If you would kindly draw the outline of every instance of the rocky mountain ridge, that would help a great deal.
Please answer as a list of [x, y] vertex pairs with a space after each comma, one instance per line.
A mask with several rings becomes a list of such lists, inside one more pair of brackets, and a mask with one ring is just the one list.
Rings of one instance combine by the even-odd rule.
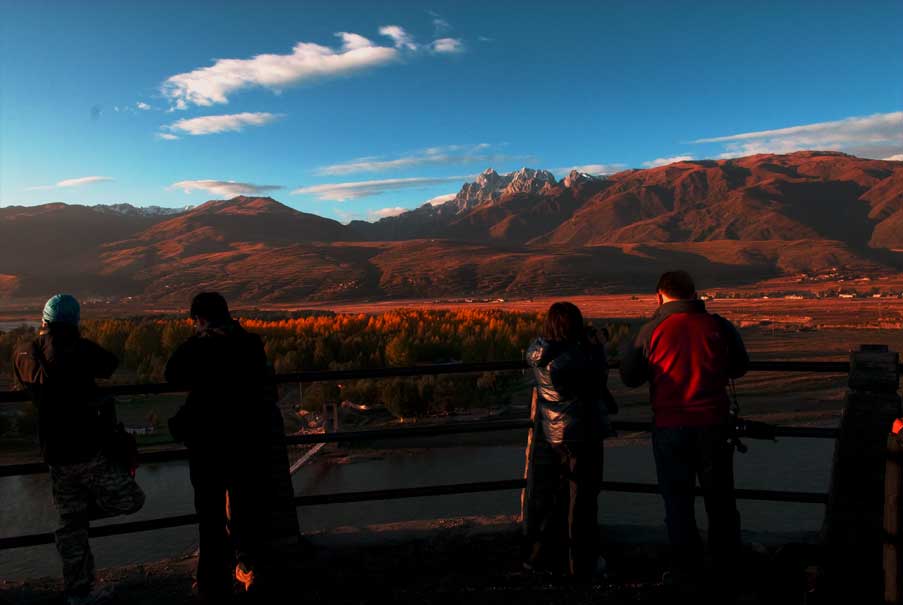
[[707, 286], [749, 283], [785, 275], [812, 275], [838, 268], [850, 275], [885, 276], [903, 273], [903, 162], [864, 159], [835, 152], [809, 151], [783, 155], [759, 155], [733, 159], [689, 161], [598, 177], [572, 172], [559, 181], [549, 171], [526, 169], [503, 175], [488, 169], [445, 204], [422, 207], [375, 223], [352, 222], [348, 225], [293, 209], [271, 198], [239, 196], [230, 200], [216, 200], [173, 214], [57, 204], [0, 208], [0, 296], [8, 300], [46, 298], [47, 292], [65, 290], [84, 296], [114, 300], [126, 298], [150, 304], [186, 301], [198, 289], [216, 289], [245, 304], [396, 297], [475, 296], [531, 296], [620, 291], [644, 291], [662, 270], [687, 267]]

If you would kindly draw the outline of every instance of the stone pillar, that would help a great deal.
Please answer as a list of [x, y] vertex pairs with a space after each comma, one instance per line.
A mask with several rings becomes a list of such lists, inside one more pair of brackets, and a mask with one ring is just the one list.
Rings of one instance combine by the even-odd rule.
[[526, 535], [532, 511], [529, 505], [532, 501], [534, 484], [534, 460], [536, 432], [535, 428], [537, 420], [537, 406], [538, 398], [537, 389], [534, 387], [532, 391], [530, 414], [530, 419], [533, 424], [528, 430], [525, 452], [525, 458], [524, 479], [526, 483], [525, 487], [521, 490], [520, 502], [521, 506], [519, 520], [522, 525], [522, 532]]
[[884, 602], [888, 605], [903, 605], [903, 543], [903, 526], [901, 526], [901, 503], [903, 503], [903, 434], [891, 432], [887, 438], [887, 458], [885, 480], [884, 540]]
[[901, 415], [901, 400], [899, 394], [899, 355], [883, 345], [864, 345], [850, 355], [851, 369], [839, 435], [835, 445], [830, 491], [823, 532], [828, 548], [829, 573], [837, 585], [832, 589], [836, 597], [853, 598], [862, 603], [880, 602], [883, 581], [882, 558], [885, 470], [887, 450], [887, 435], [894, 420]]

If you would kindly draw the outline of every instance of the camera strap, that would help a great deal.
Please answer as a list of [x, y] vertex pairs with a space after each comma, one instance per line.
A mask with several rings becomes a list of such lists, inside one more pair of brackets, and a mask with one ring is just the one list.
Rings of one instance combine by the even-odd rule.
[[729, 379], [728, 386], [728, 392], [730, 403], [730, 413], [736, 417], [740, 415], [740, 408], [739, 401], [737, 397], [736, 388], [734, 379]]

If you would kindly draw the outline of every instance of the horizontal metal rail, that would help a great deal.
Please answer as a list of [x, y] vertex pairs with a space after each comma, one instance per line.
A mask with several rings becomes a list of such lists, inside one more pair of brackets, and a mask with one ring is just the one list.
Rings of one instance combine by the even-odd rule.
[[[529, 367], [522, 361], [452, 364], [362, 370], [314, 371], [277, 375], [271, 379], [276, 383], [289, 383], [420, 376], [431, 375], [525, 370]], [[474, 422], [407, 428], [286, 436], [288, 444], [308, 444], [330, 442], [353, 442], [523, 429], [531, 425], [529, 418], [486, 422]], [[300, 496], [295, 498], [296, 507], [306, 506], [520, 489], [525, 485], [523, 478], [499, 481]], [[197, 515], [189, 514], [162, 518], [91, 527], [90, 536], [99, 537], [179, 527], [196, 523]], [[848, 373], [851, 366], [846, 362], [751, 362], [751, 371], [790, 372]], [[825, 504], [828, 494], [786, 491], [737, 489], [736, 496], [742, 499]], [[169, 384], [137, 384], [103, 387], [99, 390], [108, 396], [173, 393], [185, 391], [183, 387]], [[0, 538], [0, 550], [54, 543], [53, 533], [37, 534]], [[838, 430], [831, 428], [777, 427], [776, 437], [836, 438]], [[658, 485], [626, 482], [603, 482], [603, 491], [658, 494]], [[187, 450], [183, 449], [141, 452], [140, 461], [146, 464], [187, 459]], [[47, 472], [46, 464], [38, 462], [0, 466], [0, 477]], [[627, 431], [648, 431], [652, 426], [647, 422], [615, 421], [614, 428]], [[23, 391], [0, 391], [0, 403], [28, 401], [30, 395]]]
[[[311, 495], [294, 497], [296, 507], [389, 500], [397, 499], [514, 490], [522, 489], [526, 484], [524, 479], [504, 480], [363, 491]], [[90, 527], [89, 532], [90, 537], [100, 537], [127, 534], [185, 526], [197, 523], [197, 515], [187, 514], [160, 518]], [[822, 493], [744, 489], [736, 489], [737, 499], [815, 504], [826, 504], [829, 495]], [[0, 538], [0, 551], [16, 548], [39, 546], [54, 543], [53, 533], [34, 534]], [[659, 494], [658, 486], [654, 484], [609, 481], [602, 484], [602, 491], [650, 494]], [[703, 493], [697, 488], [697, 494]]]
[[[506, 420], [466, 422], [427, 426], [328, 433], [318, 433], [286, 436], [286, 442], [290, 445], [304, 445], [322, 443], [359, 443], [372, 441], [473, 433], [528, 429], [532, 423], [528, 418]], [[839, 429], [833, 428], [778, 426], [775, 431], [775, 437], [812, 438], [822, 438], [835, 439]], [[164, 450], [152, 451], [144, 451], [140, 453], [139, 460], [142, 464], [155, 464], [188, 459], [188, 451], [184, 447]], [[0, 465], [0, 477], [46, 473], [48, 467], [42, 462], [30, 462], [20, 464]], [[635, 421], [615, 421], [611, 424], [617, 430], [632, 432], [649, 432], [652, 427], [649, 422]]]
[[[529, 367], [524, 360], [511, 361], [422, 365], [408, 367], [340, 370], [308, 371], [275, 375], [270, 379], [276, 384], [402, 377], [525, 370]], [[827, 373], [848, 373], [850, 368], [849, 362], [761, 361], [751, 361], [749, 367], [749, 371]], [[183, 392], [186, 387], [167, 383], [136, 384], [104, 386], [99, 389], [100, 393], [113, 396], [124, 395], [159, 394]], [[23, 402], [30, 400], [26, 391], [0, 391], [0, 403]], [[610, 364], [611, 369], [616, 369], [619, 363], [614, 359]]]

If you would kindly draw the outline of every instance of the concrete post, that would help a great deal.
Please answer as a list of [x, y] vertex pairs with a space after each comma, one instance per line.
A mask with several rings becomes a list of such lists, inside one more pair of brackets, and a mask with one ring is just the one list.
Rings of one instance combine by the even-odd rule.
[[830, 491], [823, 532], [828, 547], [831, 575], [838, 585], [831, 591], [839, 598], [853, 598], [862, 603], [880, 602], [882, 581], [882, 556], [885, 470], [888, 432], [894, 420], [901, 415], [901, 400], [899, 394], [899, 355], [883, 345], [863, 345], [860, 350], [850, 353], [851, 368], [839, 436], [835, 445]]
[[889, 433], [887, 439], [887, 457], [885, 479], [884, 544], [884, 602], [888, 605], [903, 605], [903, 547], [903, 526], [901, 520], [903, 497], [903, 450], [903, 433]]
[[521, 505], [519, 520], [522, 525], [522, 531], [526, 535], [531, 512], [529, 504], [532, 499], [534, 483], [534, 459], [536, 432], [535, 428], [537, 420], [537, 407], [538, 397], [537, 390], [534, 386], [532, 394], [530, 413], [530, 417], [532, 424], [528, 431], [526, 448], [525, 449], [525, 457], [524, 478], [526, 482], [526, 486], [522, 489], [520, 501]]

